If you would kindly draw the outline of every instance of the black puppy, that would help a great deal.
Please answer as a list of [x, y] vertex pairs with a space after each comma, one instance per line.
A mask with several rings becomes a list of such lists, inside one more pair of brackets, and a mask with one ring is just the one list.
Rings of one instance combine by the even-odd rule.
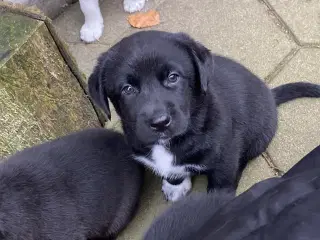
[[162, 190], [168, 200], [175, 201], [186, 194], [191, 188], [190, 175], [203, 172], [208, 178], [208, 191], [217, 188], [227, 188], [233, 192], [243, 169], [249, 160], [258, 156], [266, 149], [275, 134], [277, 126], [277, 105], [299, 97], [320, 97], [320, 86], [308, 83], [292, 83], [270, 90], [266, 84], [241, 65], [227, 58], [210, 54], [209, 50], [183, 33], [170, 33], [158, 31], [142, 31], [125, 38], [100, 56], [97, 65], [89, 79], [89, 92], [94, 101], [111, 117], [107, 97], [111, 100], [122, 121], [123, 128], [128, 141], [135, 153], [135, 158], [164, 178]]
[[[143, 240], [185, 240], [202, 239], [198, 237], [206, 230], [206, 224], [211, 222], [216, 217], [215, 214], [219, 216], [219, 210], [224, 206], [234, 199], [234, 196], [229, 192], [223, 190], [219, 190], [209, 194], [203, 193], [193, 193], [186, 197], [175, 203], [154, 220], [144, 235]], [[212, 223], [209, 227], [211, 227], [212, 231], [217, 230]], [[225, 238], [220, 239], [224, 240]]]
[[67, 239], [73, 240], [100, 239], [111, 239], [125, 227], [131, 219], [138, 203], [143, 177], [141, 166], [130, 159], [131, 150], [125, 143], [121, 134], [102, 129], [90, 129], [76, 133], [21, 151], [5, 160], [0, 166], [0, 239], [13, 240], [60, 240]]

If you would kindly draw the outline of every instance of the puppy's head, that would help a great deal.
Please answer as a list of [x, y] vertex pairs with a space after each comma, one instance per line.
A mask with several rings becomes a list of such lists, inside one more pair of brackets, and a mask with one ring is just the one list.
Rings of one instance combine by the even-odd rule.
[[150, 145], [176, 137], [186, 132], [192, 123], [190, 117], [196, 105], [196, 99], [206, 93], [209, 79], [213, 77], [213, 62], [211, 53], [202, 45], [196, 42], [187, 35], [182, 33], [169, 33], [157, 31], [147, 31], [134, 34], [122, 40], [105, 53], [101, 55], [95, 68], [89, 79], [89, 92], [94, 101], [103, 109], [109, 118], [111, 117], [108, 101], [110, 99], [122, 121], [124, 131], [131, 144]]

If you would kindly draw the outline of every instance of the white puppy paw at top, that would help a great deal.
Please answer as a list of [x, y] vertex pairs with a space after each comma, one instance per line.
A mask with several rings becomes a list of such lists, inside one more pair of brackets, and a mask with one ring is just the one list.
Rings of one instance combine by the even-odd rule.
[[146, 1], [147, 0], [124, 0], [123, 4], [124, 8], [125, 11], [130, 13], [134, 12], [141, 11], [145, 5]]
[[85, 22], [80, 31], [80, 38], [85, 42], [90, 43], [99, 40], [103, 32], [104, 25], [103, 22], [103, 18], [100, 9], [98, 0], [80, 0], [80, 7], [83, 13], [85, 18]]
[[102, 22], [96, 21], [98, 22], [90, 23], [85, 23], [82, 27], [80, 31], [80, 36], [81, 40], [87, 43], [90, 43], [99, 40], [103, 32], [104, 25], [103, 22]]

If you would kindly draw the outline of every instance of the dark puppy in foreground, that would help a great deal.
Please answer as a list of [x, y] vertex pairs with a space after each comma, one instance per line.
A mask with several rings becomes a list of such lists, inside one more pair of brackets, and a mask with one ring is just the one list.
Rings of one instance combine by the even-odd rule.
[[[209, 194], [205, 193], [193, 193], [186, 197], [175, 203], [155, 219], [145, 234], [143, 240], [186, 240], [201, 239], [200, 236], [204, 231], [205, 225], [210, 222], [221, 208], [235, 198], [232, 193], [223, 190], [219, 190]], [[210, 225], [210, 229], [216, 229]], [[224, 240], [224, 238], [220, 239]]]
[[10, 157], [0, 165], [0, 239], [13, 240], [61, 240], [66, 239], [75, 240], [98, 239], [111, 239], [119, 233], [128, 223], [131, 219], [137, 206], [143, 179], [143, 171], [138, 164], [130, 159], [131, 150], [125, 143], [121, 134], [103, 129], [89, 129], [26, 149]]
[[226, 188], [232, 192], [236, 189], [239, 177], [247, 162], [264, 152], [275, 134], [277, 127], [277, 106], [288, 101], [302, 97], [320, 97], [320, 86], [308, 83], [292, 83], [270, 90], [266, 84], [239, 63], [224, 57], [212, 55], [208, 49], [185, 34], [156, 31], [142, 31], [125, 38], [101, 55], [89, 81], [89, 92], [94, 101], [110, 116], [108, 97], [121, 118], [125, 135], [135, 154], [135, 159], [150, 168], [164, 179], [162, 189], [168, 200], [175, 201], [187, 194], [191, 187], [190, 175], [199, 174], [206, 174], [208, 179], [208, 190]]

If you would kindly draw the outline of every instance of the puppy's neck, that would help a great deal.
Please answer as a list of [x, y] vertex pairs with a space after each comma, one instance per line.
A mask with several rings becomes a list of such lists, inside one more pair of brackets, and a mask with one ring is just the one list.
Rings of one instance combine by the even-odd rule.
[[166, 148], [169, 148], [170, 146], [170, 140], [172, 139], [159, 139], [157, 143], [157, 144], [162, 146]]

